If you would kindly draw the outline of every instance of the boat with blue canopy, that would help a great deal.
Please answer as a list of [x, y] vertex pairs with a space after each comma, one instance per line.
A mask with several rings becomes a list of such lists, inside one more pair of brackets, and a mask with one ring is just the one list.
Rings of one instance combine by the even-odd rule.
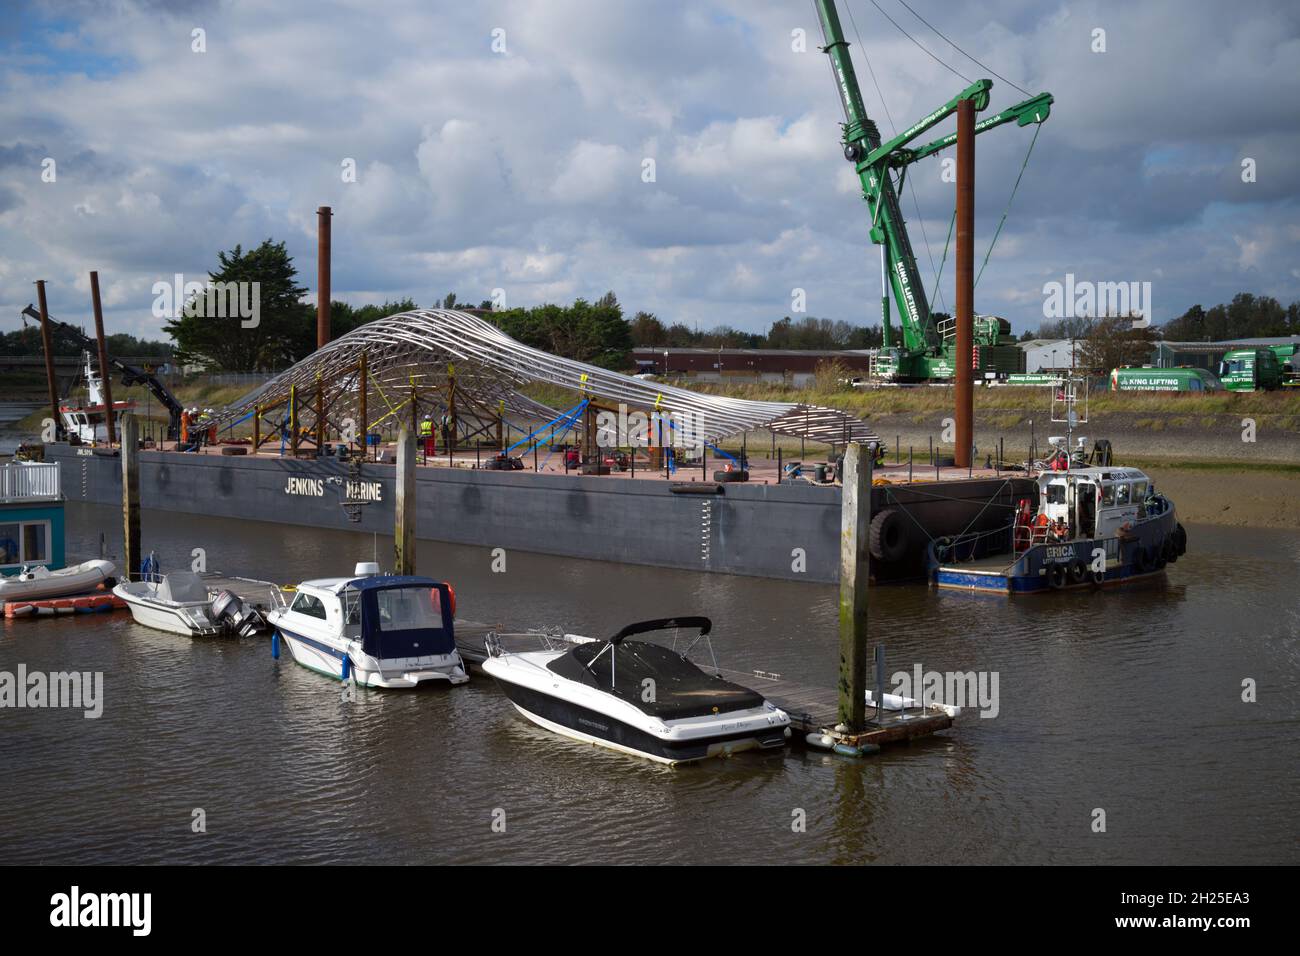
[[426, 577], [379, 574], [377, 564], [359, 563], [353, 577], [319, 579], [302, 582], [288, 605], [268, 613], [276, 656], [282, 640], [297, 663], [327, 676], [375, 688], [410, 689], [427, 682], [465, 683], [470, 678], [456, 646], [454, 626], [454, 592], [449, 584]]

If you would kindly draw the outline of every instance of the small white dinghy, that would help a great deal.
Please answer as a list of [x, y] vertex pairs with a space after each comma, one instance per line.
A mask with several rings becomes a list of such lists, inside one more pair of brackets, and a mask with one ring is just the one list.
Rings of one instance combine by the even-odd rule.
[[113, 562], [97, 559], [84, 562], [75, 566], [52, 571], [43, 565], [24, 567], [17, 575], [0, 577], [0, 603], [38, 600], [79, 595], [91, 591], [104, 582], [111, 587], [116, 570]]
[[121, 582], [112, 591], [126, 603], [135, 621], [147, 627], [191, 637], [222, 635], [226, 629], [213, 617], [211, 609], [212, 601], [207, 586], [199, 574], [187, 571], [164, 574], [160, 581]]

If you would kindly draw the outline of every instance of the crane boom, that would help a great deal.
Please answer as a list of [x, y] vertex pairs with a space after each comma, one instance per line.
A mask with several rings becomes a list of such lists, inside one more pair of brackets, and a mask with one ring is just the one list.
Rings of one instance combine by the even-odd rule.
[[816, 0], [826, 45], [824, 49], [832, 63], [846, 120], [843, 129], [844, 156], [855, 164], [871, 219], [870, 235], [874, 243], [882, 246], [882, 277], [890, 288], [882, 288], [882, 328], [885, 348], [893, 345], [889, 317], [889, 293], [891, 289], [899, 308], [904, 344], [910, 349], [920, 349], [937, 345], [937, 338], [919, 271], [898, 203], [897, 193], [886, 165], [868, 162], [868, 157], [881, 148], [881, 136], [878, 127], [867, 115], [849, 51], [833, 0]]
[[[127, 387], [142, 385], [147, 388], [167, 411], [169, 417], [168, 440], [179, 440], [182, 405], [158, 378], [153, 373], [127, 364], [111, 356], [108, 363], [122, 375], [121, 383]], [[64, 335], [71, 339], [86, 351], [97, 353], [97, 343], [75, 326], [48, 316], [51, 325], [59, 327]], [[40, 315], [30, 303], [21, 314], [40, 323]], [[108, 369], [101, 369], [99, 374], [108, 376]]]
[[[883, 376], [907, 381], [951, 377], [955, 369], [955, 336], [950, 322], [945, 329], [937, 329], [897, 198], [909, 165], [955, 144], [955, 133], [918, 147], [908, 145], [955, 112], [962, 101], [972, 100], [977, 113], [989, 107], [992, 80], [981, 79], [892, 139], [883, 143], [879, 129], [867, 114], [834, 0], [815, 0], [826, 46], [822, 48], [831, 61], [845, 117], [842, 139], [845, 158], [854, 163], [870, 216], [870, 238], [881, 247], [882, 298], [881, 305], [883, 342], [878, 364]], [[971, 359], [978, 370], [1021, 371], [1023, 352], [1009, 344], [1010, 323], [993, 316], [979, 316], [975, 328], [976, 355]], [[1047, 120], [1054, 98], [1048, 93], [1041, 93], [975, 124], [976, 134], [1014, 121], [1022, 126]], [[890, 296], [898, 306], [900, 342], [895, 342], [890, 320]]]

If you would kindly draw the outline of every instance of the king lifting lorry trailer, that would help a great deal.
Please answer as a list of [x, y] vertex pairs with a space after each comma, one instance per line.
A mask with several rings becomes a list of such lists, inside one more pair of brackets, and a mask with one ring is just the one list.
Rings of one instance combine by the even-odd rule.
[[[832, 63], [846, 119], [842, 138], [844, 157], [855, 165], [870, 215], [870, 238], [881, 250], [883, 344], [876, 362], [876, 374], [886, 382], [909, 383], [952, 379], [958, 361], [971, 362], [976, 380], [1025, 372], [1025, 355], [1012, 336], [1009, 321], [994, 315], [974, 315], [972, 356], [956, 356], [956, 323], [951, 318], [935, 324], [898, 201], [909, 165], [956, 144], [956, 133], [915, 148], [911, 142], [955, 112], [962, 100], [972, 100], [977, 113], [989, 107], [991, 80], [981, 79], [886, 143], [876, 125], [867, 115], [834, 0], [815, 0], [826, 46], [822, 47]], [[1053, 96], [1044, 92], [974, 124], [975, 134], [1012, 122], [1022, 126], [1041, 123], [1049, 117]], [[897, 334], [891, 323], [890, 294], [898, 307], [899, 320]]]

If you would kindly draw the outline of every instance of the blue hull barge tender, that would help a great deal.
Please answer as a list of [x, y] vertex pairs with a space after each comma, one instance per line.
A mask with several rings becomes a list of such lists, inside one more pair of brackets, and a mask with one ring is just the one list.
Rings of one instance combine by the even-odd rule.
[[1036, 511], [1022, 499], [1011, 522], [990, 542], [986, 533], [938, 539], [929, 545], [931, 581], [940, 588], [1008, 594], [1024, 594], [1080, 588], [1095, 588], [1158, 575], [1186, 551], [1186, 535], [1171, 501], [1156, 493], [1148, 477], [1138, 469], [1106, 466], [1046, 472], [1037, 477], [1039, 499]]

